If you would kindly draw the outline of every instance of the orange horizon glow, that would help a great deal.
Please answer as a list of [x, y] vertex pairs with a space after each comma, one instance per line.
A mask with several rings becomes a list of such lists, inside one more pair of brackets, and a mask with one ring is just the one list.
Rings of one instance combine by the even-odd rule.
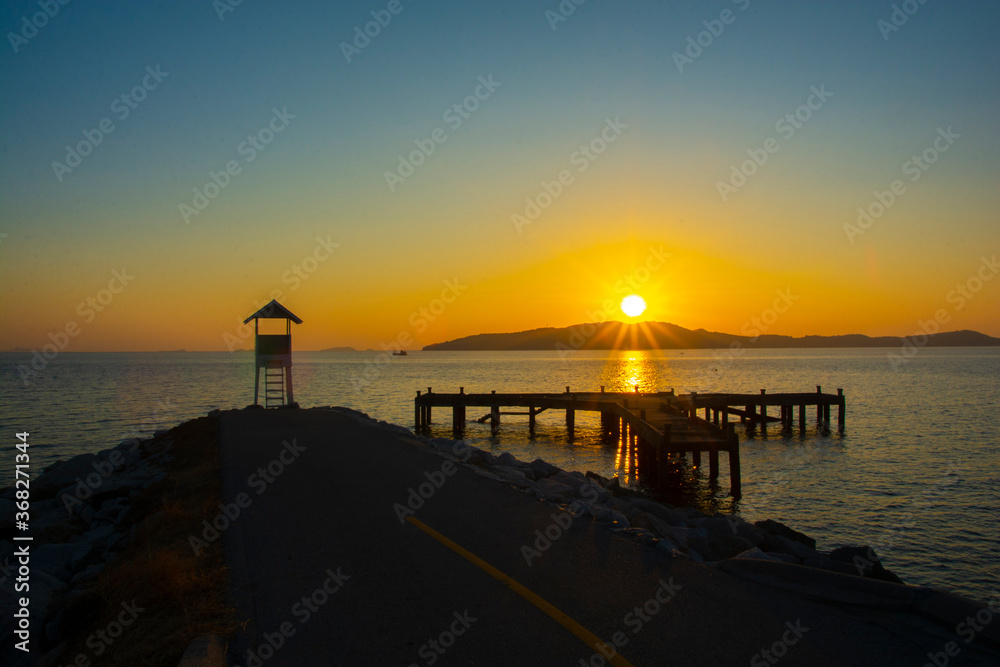
[[[231, 15], [249, 31], [222, 29], [215, 20], [195, 21], [183, 2], [150, 4], [128, 13], [75, 8], [77, 24], [54, 20], [4, 69], [9, 90], [25, 92], [3, 108], [0, 246], [0, 350], [57, 348], [68, 351], [228, 350], [253, 347], [241, 320], [274, 297], [305, 320], [294, 328], [294, 349], [420, 347], [476, 334], [571, 326], [594, 321], [661, 322], [725, 333], [911, 336], [927, 324], [1000, 337], [1000, 288], [996, 218], [1000, 139], [989, 84], [995, 80], [995, 7], [990, 3], [952, 3], [911, 22], [887, 46], [868, 3], [812, 3], [764, 21], [764, 7], [740, 0], [739, 21], [690, 64], [674, 58], [706, 21], [702, 3], [649, 3], [641, 7], [586, 7], [557, 29], [536, 9], [497, 3], [456, 3], [452, 10], [410, 11], [360, 54], [342, 54], [329, 30], [300, 30], [304, 22], [348, 31], [367, 15], [352, 3], [313, 3], [295, 14], [272, 2]], [[296, 43], [295, 49], [246, 48], [247, 33]], [[619, 305], [629, 293], [643, 296], [648, 308], [632, 318]], [[111, 101], [138, 89], [135, 108]], [[237, 55], [213, 59], [192, 45]]]
[[[112, 271], [95, 286], [32, 297], [28, 292], [6, 297], [5, 312], [32, 312], [20, 318], [23, 328], [4, 327], [0, 348], [37, 348], [68, 336], [69, 351], [233, 350], [253, 348], [252, 325], [242, 326], [243, 319], [274, 297], [305, 321], [293, 327], [294, 349], [303, 351], [342, 346], [376, 350], [395, 343], [409, 349], [480, 333], [504, 333], [609, 320], [672, 323], [681, 327], [733, 334], [833, 335], [852, 334], [907, 336], [919, 331], [919, 324], [944, 308], [951, 317], [941, 330], [973, 329], [992, 336], [998, 334], [999, 290], [970, 295], [960, 310], [959, 292], [921, 292], [931, 282], [920, 275], [892, 283], [865, 269], [872, 263], [871, 254], [857, 254], [855, 271], [844, 271], [834, 284], [790, 261], [785, 268], [766, 271], [731, 251], [708, 255], [677, 245], [637, 239], [609, 244], [596, 244], [518, 265], [474, 270], [460, 264], [449, 274], [424, 270], [420, 276], [381, 275], [347, 253], [333, 254], [302, 281], [280, 265], [256, 278], [240, 272], [208, 293], [196, 285], [125, 268], [137, 278], [115, 294]], [[641, 293], [648, 306], [639, 319], [626, 317], [619, 306], [624, 296]], [[364, 277], [347, 289], [352, 274]], [[77, 335], [63, 334], [75, 322]]]

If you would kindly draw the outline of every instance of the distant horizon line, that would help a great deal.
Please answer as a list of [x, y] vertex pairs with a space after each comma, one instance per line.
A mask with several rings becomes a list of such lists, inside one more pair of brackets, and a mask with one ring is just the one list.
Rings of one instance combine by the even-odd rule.
[[[649, 320], [638, 322], [623, 322], [619, 320], [608, 320], [601, 322], [587, 322], [562, 327], [544, 326], [509, 332], [486, 332], [467, 335], [436, 343], [431, 343], [411, 348], [400, 348], [409, 351], [424, 351], [435, 352], [440, 350], [425, 350], [425, 348], [443, 345], [459, 340], [481, 336], [503, 336], [549, 329], [555, 330], [576, 328], [582, 326], [602, 326], [612, 324], [631, 326], [658, 324], [681, 328], [693, 332], [704, 331], [710, 334], [738, 337], [751, 337], [741, 334], [732, 334], [704, 329], [690, 329], [668, 322]], [[895, 335], [891, 334], [875, 335], [859, 333], [833, 334], [805, 334], [797, 336], [791, 334], [771, 333], [761, 333], [751, 338], [777, 337], [799, 340], [812, 337], [823, 338], [863, 337], [870, 339], [887, 338], [896, 338], [902, 340], [919, 335], [938, 336], [948, 334], [970, 333], [995, 338], [1000, 337], [970, 329], [957, 329], [957, 330], [928, 333], [921, 331], [914, 332], [908, 335]], [[83, 354], [94, 353], [106, 354], [111, 353], [210, 353], [217, 352], [240, 353], [253, 353], [254, 347], [231, 350], [211, 349], [190, 349], [180, 348], [167, 350], [161, 349], [131, 350], [59, 350], [59, 355], [66, 352]], [[302, 352], [333, 352], [338, 351], [351, 352], [386, 352], [399, 348], [391, 345], [389, 349], [359, 348], [348, 345], [335, 345], [322, 348], [292, 350]], [[672, 350], [723, 349], [727, 346], [709, 348], [705, 347], [663, 347], [625, 348], [598, 348], [602, 351], [616, 349], [637, 351], [642, 350]], [[21, 354], [37, 352], [39, 348], [28, 348], [21, 346], [0, 350], [0, 353]], [[1000, 346], [999, 342], [997, 345], [943, 345], [938, 347], [991, 347]], [[780, 346], [766, 349], [823, 349], [827, 346], [783, 348]], [[894, 346], [870, 345], [861, 347], [877, 348]], [[451, 350], [455, 351], [501, 351], [499, 350]], [[545, 351], [544, 350], [511, 350], [509, 351]], [[828, 349], [846, 349], [843, 347], [832, 347]]]

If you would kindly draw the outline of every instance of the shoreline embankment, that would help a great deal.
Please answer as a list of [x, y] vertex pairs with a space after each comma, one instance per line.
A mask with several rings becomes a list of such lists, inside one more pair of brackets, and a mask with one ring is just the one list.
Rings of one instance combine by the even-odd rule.
[[[323, 594], [364, 618], [374, 600], [372, 623], [385, 611], [381, 597], [406, 589], [405, 599], [425, 599], [394, 609], [396, 633], [408, 627], [419, 637], [429, 609], [460, 609], [470, 591], [490, 590], [480, 570], [464, 571], [416, 528], [422, 526], [452, 542], [555, 606], [638, 663], [643, 655], [700, 655], [712, 637], [694, 639], [692, 625], [727, 637], [726, 624], [737, 623], [743, 639], [727, 649], [750, 660], [757, 649], [775, 644], [768, 616], [778, 619], [833, 618], [802, 639], [801, 659], [857, 649], [837, 646], [835, 631], [872, 620], [894, 630], [869, 636], [872, 657], [901, 637], [918, 661], [954, 650], [989, 661], [1000, 654], [1000, 596], [985, 602], [929, 588], [902, 584], [866, 546], [845, 546], [823, 553], [815, 549], [815, 540], [773, 520], [754, 522], [655, 502], [594, 473], [568, 472], [540, 459], [525, 463], [506, 453], [497, 456], [457, 440], [424, 437], [349, 409], [265, 410], [215, 411], [150, 438], [53, 464], [32, 482], [31, 608], [31, 660], [12, 648], [17, 636], [15, 576], [4, 578], [5, 664], [64, 664], [67, 636], [93, 638], [71, 603], [102, 582], [139, 536], [155, 528], [158, 509], [149, 499], [179, 485], [175, 457], [219, 457], [220, 503], [193, 510], [175, 542], [195, 562], [213, 548], [224, 552], [233, 602], [244, 630], [212, 640], [196, 639], [188, 659], [198, 650], [218, 651], [228, 641], [232, 664], [249, 664], [263, 649], [277, 656], [268, 665], [284, 664], [295, 655], [322, 657], [325, 644], [310, 636], [320, 622], [299, 628], [280, 590], [308, 586], [309, 559], [336, 580], [338, 592]], [[633, 598], [641, 600], [643, 581], [650, 586], [663, 580], [702, 594], [690, 597], [677, 593], [686, 612], [656, 617], [661, 630], [634, 637], [619, 629]], [[381, 559], [398, 552], [421, 577], [467, 581], [461, 592], [444, 584], [418, 590], [412, 576], [396, 581]], [[179, 452], [196, 426], [211, 425], [219, 452], [206, 441], [184, 456]], [[557, 656], [571, 650], [554, 627], [536, 638]], [[0, 490], [3, 522], [14, 516], [16, 490]], [[503, 588], [475, 599], [483, 615], [506, 594]], [[296, 562], [268, 587], [275, 574], [262, 562]], [[114, 630], [137, 642], [124, 611]], [[340, 626], [332, 625], [347, 657], [355, 648]], [[922, 640], [911, 630], [915, 619], [936, 631]], [[278, 648], [268, 643], [285, 621], [290, 632]], [[4, 541], [0, 558], [16, 558], [14, 544]], [[387, 657], [406, 660], [406, 654], [386, 645]], [[105, 639], [84, 643], [93, 655]], [[862, 611], [859, 619], [843, 613], [844, 608]], [[468, 631], [487, 632], [481, 623]]]

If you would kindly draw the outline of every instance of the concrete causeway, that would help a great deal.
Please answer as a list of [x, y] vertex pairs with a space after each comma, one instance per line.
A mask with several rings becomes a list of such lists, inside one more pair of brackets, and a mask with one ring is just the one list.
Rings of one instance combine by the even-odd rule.
[[[569, 520], [559, 508], [478, 473], [462, 461], [468, 452], [458, 447], [451, 459], [401, 428], [378, 423], [347, 409], [316, 409], [248, 410], [217, 413], [228, 528], [220, 532], [232, 573], [233, 592], [245, 629], [229, 647], [230, 664], [243, 666], [360, 665], [772, 665], [923, 665], [957, 638], [952, 629], [970, 607], [964, 598], [942, 594], [909, 602], [918, 589], [825, 571], [813, 579], [808, 567], [732, 559], [716, 567], [674, 557], [584, 516]], [[959, 655], [948, 664], [995, 664], [1000, 654], [982, 641], [995, 641], [996, 626], [969, 643], [958, 640]], [[526, 559], [524, 546], [538, 554]]]

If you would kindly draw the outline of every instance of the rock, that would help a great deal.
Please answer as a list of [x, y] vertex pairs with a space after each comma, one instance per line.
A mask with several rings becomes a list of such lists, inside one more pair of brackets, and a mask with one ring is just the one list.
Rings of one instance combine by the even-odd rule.
[[16, 500], [5, 498], [0, 498], [0, 518], [7, 519], [14, 517], [17, 511]]
[[495, 460], [497, 466], [503, 466], [515, 468], [519, 467], [522, 465], [513, 455], [508, 452], [504, 452], [497, 456]]
[[779, 535], [769, 534], [760, 545], [763, 550], [770, 553], [782, 553], [792, 555], [801, 561], [810, 558], [815, 558], [819, 556], [818, 552], [797, 541], [791, 540]]
[[140, 448], [131, 446], [119, 446], [118, 450], [121, 454], [123, 458], [122, 464], [120, 466], [122, 470], [127, 470], [138, 466], [142, 460], [143, 452]]
[[656, 541], [655, 547], [660, 550], [665, 552], [673, 557], [681, 557], [683, 554], [679, 547], [669, 540], [661, 537]]
[[536, 471], [536, 480], [537, 480], [557, 474], [561, 470], [557, 467], [539, 458], [538, 458], [530, 463], [531, 468]]
[[618, 475], [610, 480], [607, 490], [615, 496], [618, 497], [631, 499], [634, 498], [638, 498], [642, 496], [640, 492], [621, 486], [620, 480]]
[[727, 517], [720, 516], [707, 518], [690, 520], [689, 526], [704, 527], [712, 534], [727, 535], [737, 537], [749, 544], [747, 548], [760, 545], [765, 540], [765, 535], [755, 529], [738, 517], [731, 516]]
[[662, 526], [657, 526], [657, 530], [658, 534], [676, 544], [682, 551], [687, 552], [689, 548], [689, 530], [685, 527], [676, 527], [665, 524]]
[[712, 559], [711, 548], [707, 536], [696, 535], [688, 534], [687, 539], [687, 551], [696, 551], [702, 558], [702, 562], [706, 559]]
[[755, 547], [750, 542], [734, 534], [721, 532], [709, 532], [707, 538], [708, 550], [701, 553], [707, 558], [711, 560], [724, 560], [733, 557]]
[[51, 605], [67, 587], [66, 583], [42, 570], [33, 569], [31, 575], [31, 605], [30, 609], [32, 617], [39, 619], [47, 618]]
[[654, 517], [635, 508], [633, 508], [633, 512], [626, 515], [632, 526], [648, 529], [657, 532], [654, 526], [653, 521]]
[[685, 517], [685, 521], [698, 518], [708, 518], [708, 516], [696, 508], [690, 507], [679, 507], [675, 510]]
[[118, 475], [107, 479], [93, 491], [92, 499], [92, 503], [98, 506], [107, 501], [129, 495], [132, 491], [141, 488], [148, 478], [143, 475], [130, 476]]
[[768, 552], [766, 554], [773, 560], [797, 565], [802, 563], [802, 560], [793, 555], [779, 552]]
[[[62, 504], [44, 510], [39, 502], [39, 508], [32, 507], [32, 515], [31, 528], [35, 535], [45, 535], [45, 541], [65, 542], [69, 541], [70, 537], [78, 532], [79, 522], [75, 520], [73, 515]], [[72, 507], [81, 508], [86, 505], [80, 504]]]
[[610, 513], [612, 531], [613, 530], [619, 531], [631, 528], [627, 518], [621, 513], [612, 509]]
[[141, 488], [145, 489], [150, 487], [166, 479], [166, 472], [160, 472], [155, 475], [151, 478], [142, 483]]
[[536, 485], [546, 499], [562, 502], [569, 502], [576, 494], [576, 489], [551, 478], [541, 478], [536, 481]]
[[841, 561], [837, 561], [822, 555], [816, 558], [803, 559], [803, 565], [846, 574], [857, 575], [857, 570], [851, 565]]
[[110, 524], [104, 524], [85, 532], [82, 539], [92, 544], [106, 539], [114, 532], [114, 526]]
[[41, 475], [32, 481], [31, 489], [33, 502], [40, 500], [53, 497], [56, 493], [68, 486], [75, 486], [78, 478], [85, 478], [96, 471], [94, 464], [100, 460], [95, 454], [80, 454], [66, 461], [59, 461], [44, 469]]
[[541, 474], [535, 469], [530, 466], [531, 465], [520, 463], [518, 468], [529, 480], [534, 481], [545, 478], [545, 476]]
[[651, 513], [640, 513], [633, 522], [633, 525], [649, 529], [662, 539], [668, 540], [673, 545], [677, 548], [682, 550], [688, 548], [688, 536], [686, 528], [678, 528], [671, 525]]
[[520, 470], [512, 467], [501, 465], [497, 465], [494, 470], [499, 475], [506, 481], [522, 488], [534, 487], [535, 483], [531, 480]]
[[736, 534], [725, 517], [709, 517], [707, 518], [693, 518], [688, 521], [688, 526], [693, 527], [701, 527], [711, 532]]
[[122, 510], [130, 506], [123, 498], [116, 498], [106, 502], [101, 505], [100, 509], [95, 512], [93, 519], [96, 522], [106, 522], [111, 523], [116, 521]]
[[[609, 504], [613, 499], [612, 494], [607, 490], [602, 488], [594, 481], [589, 480], [578, 484], [577, 489], [579, 495], [588, 501], [603, 504]], [[627, 514], [628, 507], [623, 506], [626, 510], [622, 512]]]
[[588, 509], [595, 521], [601, 523], [609, 523], [613, 521], [613, 515], [617, 513], [612, 510], [602, 506], [593, 506]]
[[779, 560], [757, 547], [753, 547], [732, 557], [736, 559], [747, 559], [770, 560], [776, 561]]
[[754, 525], [758, 528], [773, 535], [777, 535], [800, 543], [814, 550], [816, 545], [815, 540], [800, 532], [796, 531], [781, 523], [773, 520], [767, 519], [768, 520], [756, 521]]
[[84, 523], [88, 525], [92, 522], [95, 511], [93, 507], [89, 504], [85, 503], [77, 509], [76, 514]]
[[585, 476], [586, 478], [591, 479], [597, 482], [601, 487], [606, 489], [611, 486], [611, 480], [591, 471], [586, 471]]
[[626, 501], [609, 495], [607, 503], [610, 508], [621, 513], [624, 517], [633, 507]]
[[90, 581], [97, 578], [106, 568], [106, 563], [95, 563], [73, 576], [70, 583], [74, 585], [84, 582]]
[[671, 527], [671, 531], [668, 536], [671, 540], [680, 545], [682, 549], [697, 549], [703, 554], [708, 551], [707, 531], [703, 528], [693, 528]]
[[565, 471], [561, 470], [548, 478], [550, 479], [569, 486], [575, 490], [580, 488], [581, 483], [579, 479]]
[[506, 483], [507, 480], [501, 476], [484, 468], [476, 467], [472, 470], [481, 476], [500, 482]]
[[456, 441], [451, 439], [443, 438], [433, 438], [429, 440], [429, 444], [437, 448], [442, 449], [446, 451], [453, 451]]
[[753, 546], [758, 546], [765, 540], [766, 534], [762, 531], [756, 528], [739, 517], [729, 517], [728, 521], [731, 530], [735, 529], [735, 534], [739, 537], [746, 540]]
[[659, 503], [646, 499], [640, 498], [636, 498], [629, 501], [632, 506], [655, 516], [671, 525], [684, 527], [686, 524], [686, 516], [682, 513], [673, 508], [669, 508]]
[[38, 571], [43, 571], [55, 577], [65, 581], [70, 579], [73, 570], [72, 563], [86, 557], [94, 546], [87, 542], [71, 542], [63, 544], [46, 544], [33, 549], [31, 554], [32, 576]]
[[845, 546], [833, 550], [828, 554], [831, 560], [850, 564], [854, 574], [869, 578], [896, 583], [904, 583], [900, 578], [889, 570], [885, 569], [878, 556], [872, 547], [866, 546], [855, 547]]
[[474, 450], [471, 454], [466, 462], [474, 466], [486, 469], [493, 468], [495, 460], [491, 453], [480, 450]]
[[620, 531], [625, 535], [631, 538], [639, 540], [644, 543], [652, 545], [657, 538], [649, 531], [641, 528], [630, 527]]
[[51, 512], [49, 511], [59, 510], [65, 512], [65, 507], [63, 501], [58, 498], [52, 498], [36, 502], [32, 501], [31, 509], [32, 513]]

